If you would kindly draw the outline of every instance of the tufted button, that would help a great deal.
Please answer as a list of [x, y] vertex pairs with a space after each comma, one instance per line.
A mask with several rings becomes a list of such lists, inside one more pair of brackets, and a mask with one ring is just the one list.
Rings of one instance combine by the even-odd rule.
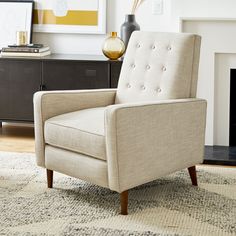
[[162, 69], [164, 71], [166, 71], [166, 67], [164, 65]]
[[133, 64], [130, 66], [134, 69], [135, 68], [135, 64]]
[[162, 89], [158, 88], [157, 87], [156, 92], [160, 93], [162, 91], [160, 90]]
[[152, 49], [154, 50], [156, 47], [155, 45], [152, 45], [151, 48]]
[[170, 51], [172, 49], [171, 46], [168, 46], [167, 49], [168, 50]]
[[148, 70], [151, 68], [150, 65], [147, 65], [146, 68]]
[[131, 86], [128, 82], [127, 87], [130, 88], [131, 88]]
[[137, 44], [136, 47], [139, 48], [142, 46], [139, 44]]
[[145, 90], [146, 88], [143, 84], [141, 87], [142, 90]]

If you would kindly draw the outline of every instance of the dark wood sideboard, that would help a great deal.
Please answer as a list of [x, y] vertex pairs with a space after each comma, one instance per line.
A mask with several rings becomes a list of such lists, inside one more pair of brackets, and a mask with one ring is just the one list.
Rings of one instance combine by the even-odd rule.
[[3, 121], [8, 122], [33, 122], [33, 95], [36, 91], [49, 90], [64, 90], [87, 89], [112, 88], [117, 87], [122, 61], [111, 61], [102, 56], [84, 55], [75, 55], [53, 54], [49, 56], [41, 58], [4, 58], [0, 57], [0, 126]]

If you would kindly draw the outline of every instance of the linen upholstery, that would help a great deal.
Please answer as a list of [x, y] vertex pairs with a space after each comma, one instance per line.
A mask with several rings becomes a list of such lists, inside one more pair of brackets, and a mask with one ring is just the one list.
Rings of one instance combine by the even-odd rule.
[[203, 161], [206, 111], [206, 101], [201, 99], [177, 99], [175, 100], [122, 104], [108, 106], [106, 110], [106, 122], [105, 124], [109, 183], [109, 188], [118, 192], [121, 192], [144, 183], [149, 182], [157, 178], [175, 171], [181, 169], [192, 166]]
[[108, 176], [107, 172], [108, 170], [106, 161], [99, 160], [95, 158], [92, 158], [83, 154], [81, 154], [54, 147], [46, 144], [45, 149], [45, 154], [46, 158], [45, 160], [45, 164], [48, 169], [54, 170], [59, 172], [73, 177], [82, 179], [86, 181], [91, 182], [100, 186], [108, 188]]
[[45, 142], [53, 146], [95, 157], [99, 159], [106, 160], [105, 142], [104, 131], [104, 107], [95, 108], [85, 109], [74, 112], [72, 112], [50, 118], [45, 123]]
[[200, 37], [192, 34], [166, 33], [157, 33], [137, 31], [132, 34], [126, 53], [122, 67], [118, 87], [116, 98], [116, 103], [120, 103], [144, 101], [152, 101], [168, 99], [187, 98], [196, 96], [198, 64], [199, 60], [200, 44]]
[[[169, 173], [201, 163], [203, 158], [206, 116], [206, 101], [202, 99], [196, 99], [197, 77], [200, 43], [200, 37], [192, 34], [176, 33], [159, 33], [135, 32], [131, 37], [123, 64], [119, 81], [118, 90], [68, 91], [46, 92], [37, 92], [34, 98], [36, 148], [37, 163], [41, 166], [92, 182], [120, 193], [131, 188], [158, 178]], [[105, 138], [98, 139], [98, 134]], [[91, 126], [91, 120], [95, 122]]]
[[45, 154], [44, 125], [45, 121], [50, 118], [58, 115], [89, 108], [107, 106], [113, 104], [115, 100], [116, 89], [97, 89], [99, 90], [94, 90], [56, 91], [52, 91], [36, 92], [34, 95], [34, 111], [35, 133], [35, 143], [36, 161], [39, 166], [45, 167]]

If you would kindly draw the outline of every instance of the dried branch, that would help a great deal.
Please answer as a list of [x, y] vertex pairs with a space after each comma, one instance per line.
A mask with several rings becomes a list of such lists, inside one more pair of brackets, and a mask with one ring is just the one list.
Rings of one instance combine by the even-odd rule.
[[140, 6], [145, 0], [133, 0], [132, 11], [131, 9], [131, 14], [135, 14], [137, 10]]
[[144, 1], [145, 0], [140, 0], [136, 8], [136, 11]]

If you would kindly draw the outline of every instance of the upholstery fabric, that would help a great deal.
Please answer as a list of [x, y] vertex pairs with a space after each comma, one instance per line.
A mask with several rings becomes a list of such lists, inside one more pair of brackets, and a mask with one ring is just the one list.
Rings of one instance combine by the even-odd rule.
[[192, 166], [203, 161], [206, 112], [206, 101], [199, 99], [177, 99], [173, 100], [144, 103], [138, 103], [111, 105], [106, 110], [106, 135], [107, 154], [109, 185], [110, 189], [120, 192], [150, 181], [180, 169]]
[[48, 119], [52, 117], [70, 112], [76, 111], [84, 109], [107, 106], [113, 104], [115, 100], [116, 89], [102, 89], [98, 90], [86, 90], [64, 91], [56, 91], [38, 92], [34, 94], [34, 110], [35, 132], [35, 141], [36, 161], [39, 166], [45, 167], [45, 153], [44, 126], [44, 122]]
[[80, 178], [86, 181], [91, 182], [100, 186], [108, 188], [108, 184], [107, 163], [104, 161], [100, 160], [84, 155], [77, 153], [72, 152], [58, 148], [46, 145], [45, 150], [45, 157], [46, 155], [45, 164], [47, 169], [53, 170], [73, 177]]
[[197, 77], [200, 47], [200, 37], [192, 34], [182, 33], [160, 33], [136, 31], [132, 34], [126, 53], [122, 67], [118, 87], [116, 98], [116, 103], [120, 103], [144, 101], [152, 101], [168, 99], [187, 98], [196, 97]]
[[74, 112], [68, 113], [50, 118], [45, 123], [45, 142], [50, 145], [72, 151], [81, 153], [98, 158], [99, 159], [106, 160], [105, 142], [104, 131], [104, 107], [99, 108], [94, 108], [81, 110]]

